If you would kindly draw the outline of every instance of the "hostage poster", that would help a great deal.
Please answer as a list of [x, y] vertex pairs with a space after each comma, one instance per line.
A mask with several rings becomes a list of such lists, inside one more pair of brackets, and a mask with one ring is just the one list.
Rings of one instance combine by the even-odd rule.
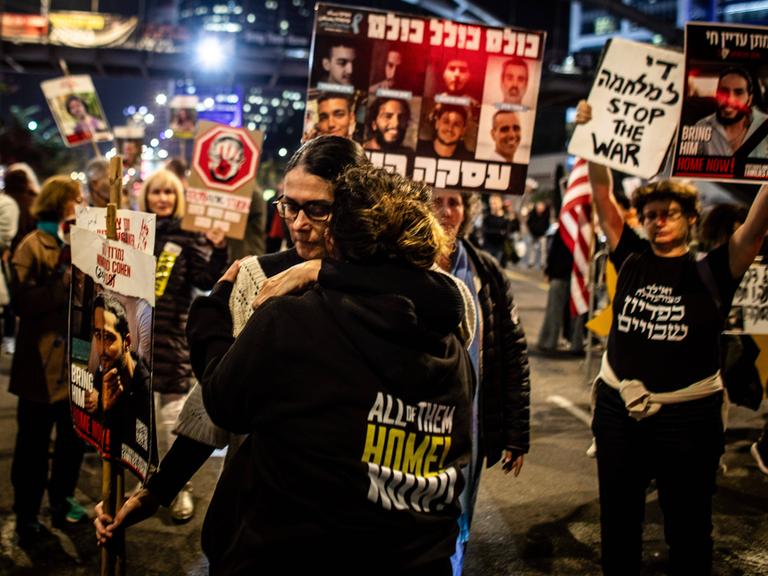
[[765, 263], [758, 258], [750, 267], [745, 274], [740, 285], [735, 294], [726, 325], [726, 331], [730, 333], [761, 334], [768, 334], [768, 269]]
[[441, 188], [450, 187], [522, 194], [530, 156], [545, 39], [544, 32], [458, 23], [448, 20], [318, 3], [316, 13], [304, 139], [327, 133], [354, 139], [362, 144], [374, 164]]
[[112, 140], [112, 136], [102, 107], [90, 76], [84, 75], [75, 75], [45, 81], [41, 83], [41, 87], [58, 127], [63, 140], [66, 146], [70, 147], [92, 142], [98, 142]]
[[748, 182], [760, 182], [768, 180], [768, 116], [765, 104], [768, 78], [768, 28], [704, 23], [691, 23], [686, 26], [686, 62], [684, 96], [673, 167], [673, 176], [725, 181]]
[[682, 54], [650, 45], [614, 37], [607, 46], [588, 99], [593, 111], [593, 121], [576, 127], [568, 148], [570, 154], [643, 178], [650, 178], [658, 173], [677, 125], [682, 101], [682, 94], [684, 58]]
[[151, 464], [156, 462], [154, 418], [151, 376], [155, 258], [121, 242], [108, 240], [92, 231], [74, 225], [71, 232], [73, 276], [70, 309], [70, 392], [72, 416], [76, 431], [84, 440], [95, 447], [104, 458], [121, 463], [143, 480]]

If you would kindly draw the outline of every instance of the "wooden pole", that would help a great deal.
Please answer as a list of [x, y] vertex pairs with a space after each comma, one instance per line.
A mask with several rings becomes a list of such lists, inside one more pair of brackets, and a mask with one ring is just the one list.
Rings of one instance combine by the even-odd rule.
[[[104, 512], [114, 518], [119, 511], [124, 497], [124, 481], [123, 470], [121, 466], [104, 459], [102, 463], [102, 497]], [[110, 201], [107, 206], [107, 239], [117, 240], [116, 215], [117, 207], [121, 197], [123, 173], [122, 158], [119, 154], [111, 159], [109, 168], [110, 188]], [[118, 530], [114, 535], [112, 541], [101, 549], [101, 576], [123, 576], [125, 572], [125, 542], [123, 530]]]

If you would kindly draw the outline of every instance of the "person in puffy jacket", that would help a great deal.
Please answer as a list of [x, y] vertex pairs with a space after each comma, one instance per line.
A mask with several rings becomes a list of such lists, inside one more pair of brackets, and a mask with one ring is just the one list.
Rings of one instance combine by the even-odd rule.
[[[153, 388], [156, 394], [155, 400], [159, 450], [161, 458], [172, 443], [172, 428], [194, 381], [185, 334], [188, 312], [196, 289], [209, 290], [226, 269], [228, 262], [226, 239], [222, 230], [214, 229], [204, 234], [182, 230], [181, 220], [185, 212], [183, 184], [170, 170], [161, 169], [150, 176], [143, 185], [140, 201], [141, 210], [156, 214], [155, 254], [157, 258], [155, 289], [156, 295], [153, 358]], [[188, 483], [171, 506], [171, 516], [178, 521], [188, 520], [194, 514], [194, 505], [191, 493], [191, 487]]]

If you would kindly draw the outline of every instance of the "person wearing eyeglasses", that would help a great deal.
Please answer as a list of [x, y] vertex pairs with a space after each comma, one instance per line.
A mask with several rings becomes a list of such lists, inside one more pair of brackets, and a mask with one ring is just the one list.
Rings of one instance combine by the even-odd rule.
[[[697, 188], [688, 183], [659, 180], [637, 190], [632, 198], [648, 240], [642, 239], [627, 226], [614, 199], [612, 175], [608, 167], [589, 162], [589, 176], [596, 208], [618, 275], [608, 347], [594, 389], [594, 407], [592, 428], [596, 441], [601, 514], [602, 562], [604, 575], [634, 576], [641, 573], [642, 530], [646, 493], [650, 480], [655, 479], [664, 519], [665, 539], [669, 547], [669, 573], [673, 575], [710, 575], [712, 566], [712, 496], [716, 488], [716, 473], [724, 447], [722, 410], [723, 385], [720, 373], [720, 333], [739, 282], [757, 254], [768, 229], [768, 185], [763, 185], [756, 195], [744, 224], [733, 233], [730, 239], [698, 261], [689, 250], [692, 230], [700, 214]], [[591, 106], [582, 100], [577, 109], [577, 124], [591, 120]]]
[[[201, 539], [213, 574], [246, 574], [278, 567], [285, 573], [299, 573], [316, 566], [333, 566], [334, 572], [348, 574], [375, 560], [374, 573], [449, 575], [457, 530], [461, 476], [459, 466], [468, 456], [470, 440], [470, 391], [473, 381], [469, 356], [457, 332], [465, 308], [456, 281], [431, 267], [439, 255], [448, 253], [448, 239], [429, 209], [429, 187], [369, 165], [348, 167], [333, 184], [333, 199], [284, 198], [279, 207], [292, 224], [299, 248], [315, 251], [312, 236], [300, 237], [299, 220], [324, 218], [325, 257], [315, 285], [303, 292], [273, 297], [262, 303], [234, 341], [228, 295], [234, 284], [225, 276], [209, 296], [193, 303], [188, 335], [201, 378], [205, 407], [214, 423], [249, 436], [222, 475], [209, 507]], [[286, 180], [286, 197], [291, 187], [291, 172]], [[303, 553], [292, 553], [298, 543]]]
[[[205, 377], [206, 407], [215, 421], [240, 434], [251, 430], [223, 404], [239, 405], [267, 427], [253, 432], [227, 465], [212, 502], [203, 535], [204, 549], [216, 574], [244, 573], [279, 562], [282, 568], [328, 564], [350, 568], [375, 557], [377, 566], [392, 565], [393, 573], [448, 574], [456, 535], [457, 500], [461, 482], [456, 466], [468, 448], [469, 361], [463, 346], [451, 333], [457, 330], [465, 305], [455, 280], [440, 272], [426, 272], [443, 248], [443, 234], [429, 213], [426, 186], [414, 184], [370, 166], [358, 144], [338, 137], [325, 137], [305, 143], [289, 163], [283, 195], [277, 205], [295, 240], [295, 250], [244, 261], [232, 267], [209, 297], [193, 307], [200, 313], [188, 329], [193, 358]], [[256, 276], [272, 277], [278, 264], [328, 256], [318, 277], [319, 287], [300, 296], [278, 297], [260, 306], [243, 328], [244, 307], [250, 310]], [[120, 523], [128, 524], [152, 508], [146, 504], [172, 482], [151, 482], [125, 505], [117, 524], [102, 513], [96, 521], [98, 539], [105, 543]], [[235, 368], [239, 379], [225, 376], [217, 382], [231, 388], [211, 398], [208, 377]], [[181, 435], [155, 478], [176, 466], [189, 468], [189, 462], [172, 455]], [[404, 411], [396, 423], [383, 415], [389, 405]], [[248, 391], [269, 396], [255, 404], [239, 394]], [[393, 497], [388, 493], [389, 478], [399, 478], [400, 485]], [[219, 345], [232, 349], [223, 365]], [[290, 552], [299, 541], [303, 554]], [[249, 361], [264, 362], [265, 372]], [[435, 364], [429, 359], [435, 354], [443, 358]]]
[[455, 189], [437, 189], [433, 195], [433, 212], [452, 242], [452, 253], [439, 261], [440, 267], [464, 282], [471, 292], [478, 310], [477, 330], [481, 337], [475, 338], [469, 348], [477, 383], [472, 404], [472, 458], [462, 470], [465, 480], [465, 487], [460, 496], [462, 511], [459, 521], [460, 530], [455, 552], [451, 559], [454, 576], [462, 574], [465, 548], [469, 538], [483, 463], [489, 468], [501, 460], [503, 471], [515, 478], [520, 474], [530, 443], [530, 371], [525, 333], [519, 318], [510, 281], [504, 274], [503, 268], [490, 252], [477, 248], [469, 239], [473, 221], [482, 208], [480, 198], [472, 192]]
[[[282, 252], [240, 260], [239, 271], [230, 299], [230, 307], [233, 319], [233, 334], [238, 335], [253, 313], [252, 303], [268, 278], [273, 278], [290, 268], [304, 263], [307, 271], [317, 272], [318, 259], [326, 256], [325, 236], [335, 196], [332, 183], [347, 166], [369, 164], [364, 152], [357, 142], [339, 136], [327, 135], [309, 140], [295, 153], [287, 165], [282, 194], [275, 203], [279, 215], [285, 220], [295, 247]], [[96, 508], [95, 526], [99, 542], [106, 543], [115, 531], [143, 520], [154, 514], [159, 505], [170, 506], [176, 496], [216, 449], [228, 446], [227, 464], [244, 438], [230, 433], [212, 424], [203, 406], [201, 390], [196, 384], [189, 394], [174, 428], [177, 436], [158, 468], [142, 488], [127, 500], [115, 518], [103, 514], [101, 503]]]

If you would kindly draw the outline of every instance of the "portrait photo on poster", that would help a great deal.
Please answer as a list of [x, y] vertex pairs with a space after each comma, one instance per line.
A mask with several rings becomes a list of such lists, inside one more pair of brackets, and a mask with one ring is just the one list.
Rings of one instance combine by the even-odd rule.
[[497, 109], [516, 111], [527, 111], [535, 109], [539, 87], [541, 72], [541, 62], [535, 59], [523, 58], [519, 56], [493, 56], [488, 58], [482, 100], [483, 104], [497, 105]]
[[140, 298], [125, 296], [100, 286], [75, 267], [70, 313], [71, 391], [73, 419], [78, 434], [95, 447], [105, 458], [122, 462], [141, 478], [145, 477], [149, 465], [155, 456], [152, 452], [153, 423], [151, 369], [153, 322], [153, 309], [148, 302]]
[[533, 110], [521, 111], [514, 111], [492, 105], [482, 105], [478, 131], [477, 146], [475, 157], [482, 160], [523, 164], [528, 164], [530, 157], [534, 119], [534, 114]]
[[686, 27], [686, 55], [685, 86], [675, 159], [673, 166], [673, 176], [683, 176], [714, 180], [757, 182], [768, 180], [768, 72], [764, 64], [768, 54], [768, 28], [764, 27], [701, 23], [689, 23]]
[[368, 91], [368, 76], [370, 60], [370, 47], [368, 43], [362, 43], [352, 38], [336, 35], [318, 35], [315, 39], [315, 48], [312, 61], [311, 87], [317, 91], [335, 92], [352, 96], [357, 90]]
[[90, 76], [78, 75], [49, 80], [42, 82], [41, 87], [58, 127], [63, 140], [67, 146], [75, 146], [91, 142], [109, 141], [113, 138], [103, 109]]

